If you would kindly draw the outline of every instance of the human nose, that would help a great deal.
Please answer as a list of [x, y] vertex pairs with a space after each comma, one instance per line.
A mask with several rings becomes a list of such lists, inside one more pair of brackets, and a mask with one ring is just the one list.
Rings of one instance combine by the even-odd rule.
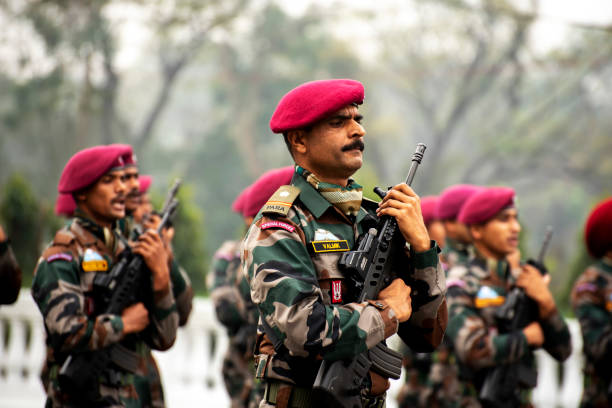
[[352, 127], [351, 132], [352, 137], [364, 137], [366, 133], [365, 128], [358, 122], [354, 120], [352, 121], [353, 125], [353, 129]]
[[115, 185], [115, 191], [118, 193], [125, 193], [127, 189], [126, 182], [126, 181], [121, 178], [118, 178]]

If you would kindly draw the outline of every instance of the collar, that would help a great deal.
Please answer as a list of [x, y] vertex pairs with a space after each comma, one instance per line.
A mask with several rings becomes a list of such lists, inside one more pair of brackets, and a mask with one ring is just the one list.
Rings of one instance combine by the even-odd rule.
[[[296, 172], [294, 172], [291, 182], [291, 184], [299, 188], [300, 192], [299, 199], [317, 219], [329, 208], [334, 206], [326, 199], [300, 174], [299, 175], [297, 168], [300, 167], [296, 165]], [[375, 209], [378, 205], [375, 201], [369, 200], [364, 197], [362, 200], [362, 206], [360, 206], [357, 216], [355, 218], [355, 223], [359, 223], [369, 214], [363, 207], [364, 203], [370, 205]]]
[[599, 262], [599, 265], [601, 269], [608, 273], [611, 273], [612, 275], [612, 259], [606, 257], [602, 257]]
[[487, 272], [488, 276], [496, 277], [504, 281], [508, 281], [511, 277], [511, 274], [509, 272], [509, 266], [508, 262], [504, 259], [500, 260], [485, 257], [482, 255], [474, 248], [475, 257], [474, 262]]
[[74, 221], [78, 223], [82, 227], [86, 230], [93, 234], [96, 238], [102, 241], [108, 248], [113, 249], [116, 244], [116, 237], [114, 232], [117, 222], [113, 223], [113, 225], [110, 230], [107, 228], [101, 226], [87, 216], [84, 212], [77, 208], [74, 212]]
[[319, 218], [332, 204], [328, 201], [309, 183], [300, 175], [296, 172], [293, 176], [291, 184], [299, 188], [300, 192], [299, 199], [316, 218]]

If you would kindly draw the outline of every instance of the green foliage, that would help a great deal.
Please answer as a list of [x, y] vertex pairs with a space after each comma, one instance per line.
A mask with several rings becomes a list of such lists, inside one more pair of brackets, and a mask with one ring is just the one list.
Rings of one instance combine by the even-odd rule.
[[23, 287], [31, 284], [34, 268], [40, 253], [42, 231], [44, 230], [43, 219], [38, 201], [29, 184], [24, 177], [16, 173], [10, 177], [3, 190], [2, 199], [0, 203], [0, 216], [5, 227], [6, 232], [12, 242], [12, 247], [23, 274]]

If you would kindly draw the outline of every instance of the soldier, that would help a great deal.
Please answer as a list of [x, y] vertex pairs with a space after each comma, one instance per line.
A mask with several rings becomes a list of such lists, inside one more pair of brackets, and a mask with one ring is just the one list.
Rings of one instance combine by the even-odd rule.
[[448, 187], [440, 193], [438, 202], [437, 215], [442, 222], [445, 230], [445, 246], [442, 252], [442, 257], [446, 272], [454, 266], [458, 264], [465, 264], [468, 259], [471, 255], [471, 238], [466, 226], [456, 219], [462, 206], [470, 196], [479, 191], [482, 187], [466, 184], [461, 184]]
[[12, 250], [10, 243], [10, 241], [6, 235], [4, 230], [0, 224], [0, 304], [13, 304], [18, 298], [21, 285], [22, 273]]
[[[549, 275], [543, 277], [535, 267], [522, 263], [520, 270], [510, 270], [506, 257], [518, 248], [520, 227], [517, 209], [514, 204], [514, 189], [498, 187], [484, 189], [471, 196], [464, 204], [458, 216], [458, 221], [467, 225], [474, 244], [474, 255], [465, 266], [455, 266], [448, 273], [449, 322], [447, 336], [454, 341], [454, 351], [459, 360], [466, 387], [464, 391], [468, 400], [478, 396], [484, 380], [494, 366], [521, 362], [533, 368], [534, 362], [533, 349], [542, 347], [559, 362], [568, 357], [571, 351], [570, 335], [566, 324], [559, 312], [548, 286]], [[521, 287], [527, 296], [533, 300], [537, 306], [535, 320], [524, 328], [505, 333], [500, 331], [495, 315], [498, 308], [504, 304], [505, 297], [513, 286]], [[515, 389], [513, 400], [507, 401], [512, 406], [529, 406], [529, 389]]]
[[[418, 197], [408, 185], [400, 184], [392, 188], [380, 204], [362, 199], [362, 188], [349, 177], [361, 167], [365, 133], [357, 107], [364, 100], [363, 84], [353, 80], [324, 80], [305, 83], [292, 90], [281, 99], [270, 121], [271, 131], [282, 134], [296, 165], [291, 184], [278, 189], [257, 215], [242, 244], [242, 264], [251, 289], [251, 296], [260, 313], [256, 351], [256, 377], [265, 382], [265, 397], [260, 407], [310, 407], [312, 385], [322, 360], [350, 359], [396, 333], [415, 351], [431, 351], [440, 343], [446, 325], [445, 278], [438, 262], [438, 246], [429, 237], [422, 219]], [[353, 247], [357, 236], [377, 222], [376, 214], [396, 217], [401, 234], [406, 238], [414, 271], [414, 285], [421, 289], [414, 294], [401, 278], [395, 280], [375, 298], [363, 303], [348, 302], [343, 275], [337, 264], [341, 253]], [[362, 406], [383, 406], [390, 381], [372, 370], [362, 385]], [[408, 275], [409, 259], [398, 259], [398, 265], [404, 264]]]
[[152, 276], [151, 285], [153, 301], [148, 311], [141, 302], [130, 306], [119, 315], [106, 314], [96, 308], [93, 282], [96, 275], [110, 272], [120, 253], [125, 249], [127, 244], [115, 231], [115, 223], [125, 216], [125, 187], [123, 169], [125, 161], [131, 154], [131, 147], [123, 145], [90, 147], [77, 153], [67, 162], [58, 185], [59, 194], [72, 194], [76, 204], [74, 217], [66, 227], [57, 232], [53, 241], [43, 253], [36, 267], [32, 290], [33, 296], [42, 314], [46, 331], [47, 355], [42, 375], [48, 398], [46, 406], [73, 406], [94, 405], [91, 401], [86, 403], [78, 396], [61, 389], [58, 382], [58, 373], [65, 359], [73, 353], [101, 350], [112, 345], [122, 351], [124, 358], [112, 358], [112, 363], [104, 369], [99, 379], [100, 400], [95, 402], [96, 406], [149, 406], [138, 392], [133, 374], [145, 364], [148, 345], [163, 351], [173, 345], [178, 324], [178, 315], [170, 283], [167, 255], [162, 238], [154, 230], [147, 230], [133, 246], [132, 251], [142, 256]]
[[584, 386], [581, 407], [601, 408], [612, 406], [612, 368], [610, 364], [612, 360], [612, 197], [597, 204], [587, 219], [585, 227], [585, 238], [587, 249], [592, 256], [597, 259], [596, 263], [588, 267], [575, 283], [571, 295], [572, 307], [580, 323], [583, 339], [583, 351], [585, 355]]
[[[251, 299], [249, 286], [240, 267], [239, 241], [226, 241], [215, 254], [213, 266], [210, 276], [215, 280], [211, 285], [211, 294], [218, 320], [226, 327], [231, 342], [224, 358], [222, 372], [226, 388], [231, 399], [232, 408], [245, 407], [257, 407], [263, 396], [263, 388], [259, 381], [254, 381], [253, 352], [256, 335], [256, 327], [259, 316], [257, 309]], [[263, 175], [237, 197], [232, 206], [233, 210], [241, 213], [247, 227], [273, 192], [281, 186], [290, 182], [293, 172], [293, 166], [269, 171]]]

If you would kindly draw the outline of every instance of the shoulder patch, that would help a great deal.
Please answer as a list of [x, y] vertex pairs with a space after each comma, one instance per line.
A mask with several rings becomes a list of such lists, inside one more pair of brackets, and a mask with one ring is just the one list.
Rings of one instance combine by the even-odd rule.
[[71, 262], [73, 258], [71, 254], [65, 253], [61, 252], [63, 253], [56, 253], [49, 256], [46, 259], [47, 262], [50, 263], [57, 260], [62, 260], [66, 261]]
[[261, 224], [260, 227], [263, 230], [271, 228], [281, 228], [289, 232], [294, 232], [296, 228], [292, 225], [288, 223], [274, 220], [270, 221], [268, 221]]
[[290, 185], [284, 185], [279, 188], [268, 200], [262, 208], [262, 213], [273, 213], [285, 216], [287, 215], [294, 201], [297, 197], [301, 190], [297, 187]]

